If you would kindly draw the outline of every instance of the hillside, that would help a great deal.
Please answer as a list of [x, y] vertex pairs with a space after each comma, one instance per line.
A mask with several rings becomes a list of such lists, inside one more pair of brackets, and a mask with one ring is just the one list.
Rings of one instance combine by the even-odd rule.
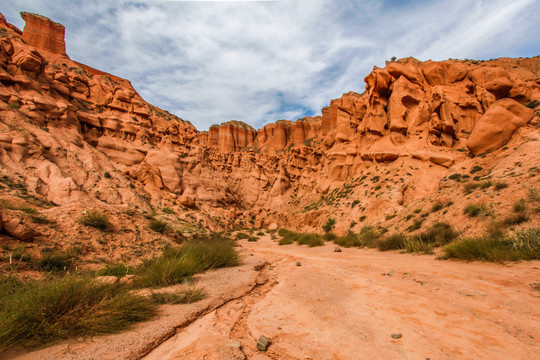
[[[241, 228], [282, 228], [321, 232], [321, 227], [330, 217], [336, 219], [336, 233], [357, 232], [365, 225], [381, 226], [387, 231], [414, 231], [438, 220], [448, 221], [466, 235], [479, 235], [492, 220], [512, 216], [514, 203], [524, 200], [528, 219], [513, 224], [512, 231], [539, 225], [538, 199], [540, 160], [540, 57], [522, 59], [419, 61], [410, 57], [387, 63], [384, 68], [376, 68], [365, 77], [366, 91], [361, 94], [347, 92], [321, 110], [322, 115], [293, 121], [279, 120], [258, 130], [235, 120], [212, 126], [208, 132], [200, 132], [190, 123], [146, 102], [128, 81], [71, 60], [65, 51], [63, 26], [39, 15], [22, 13], [26, 25], [23, 32], [0, 18], [0, 199], [3, 208], [0, 219], [1, 260], [5, 266], [14, 248], [34, 257], [45, 249], [76, 252], [81, 262], [137, 261], [191, 233]], [[104, 232], [79, 225], [80, 216], [95, 209], [109, 215], [112, 231]], [[471, 217], [463, 213], [465, 205], [483, 204], [485, 216]], [[168, 230], [158, 234], [148, 227], [152, 217], [166, 223]], [[21, 270], [33, 269], [31, 264], [22, 262]]]

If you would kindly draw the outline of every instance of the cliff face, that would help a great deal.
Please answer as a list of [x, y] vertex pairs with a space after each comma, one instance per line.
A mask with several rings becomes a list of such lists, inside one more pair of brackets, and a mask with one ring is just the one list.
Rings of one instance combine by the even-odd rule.
[[22, 34], [22, 39], [28, 44], [43, 50], [53, 53], [67, 56], [65, 44], [65, 30], [64, 26], [40, 15], [24, 12], [20, 13], [26, 24]]
[[1, 175], [22, 181], [32, 196], [59, 205], [85, 204], [87, 208], [96, 204], [144, 208], [169, 206], [184, 211], [194, 211], [206, 227], [216, 229], [240, 225], [262, 227], [274, 223], [303, 230], [318, 228], [329, 217], [337, 217], [339, 233], [359, 225], [362, 216], [369, 216], [369, 223], [376, 223], [417, 204], [451, 196], [457, 190], [444, 181], [450, 175], [477, 165], [490, 170], [480, 175], [504, 177], [512, 171], [502, 149], [509, 143], [517, 150], [511, 154], [524, 166], [533, 167], [539, 151], [532, 140], [539, 138], [537, 126], [540, 97], [540, 59], [502, 59], [484, 62], [459, 61], [423, 62], [410, 58], [387, 63], [385, 68], [376, 68], [365, 78], [366, 90], [363, 94], [348, 92], [322, 109], [322, 115], [292, 121], [280, 120], [257, 130], [243, 123], [234, 121], [212, 126], [208, 132], [198, 132], [192, 124], [147, 103], [127, 81], [71, 60], [65, 54], [64, 27], [40, 16], [22, 13], [27, 25], [23, 33], [0, 20], [0, 153]]

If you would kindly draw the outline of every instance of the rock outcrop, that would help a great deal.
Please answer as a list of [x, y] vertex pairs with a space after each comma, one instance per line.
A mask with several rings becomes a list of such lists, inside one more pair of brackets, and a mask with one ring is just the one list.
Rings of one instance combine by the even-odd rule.
[[24, 12], [22, 12], [21, 15], [25, 22], [25, 27], [22, 33], [22, 39], [28, 44], [43, 50], [56, 54], [67, 56], [65, 42], [65, 27], [62, 25], [40, 15]]
[[[421, 62], [412, 58], [388, 62], [384, 68], [375, 68], [366, 76], [364, 93], [347, 92], [321, 110], [321, 116], [307, 117], [295, 121], [279, 120], [258, 130], [237, 120], [211, 126], [208, 132], [200, 132], [190, 123], [148, 103], [138, 94], [129, 81], [73, 61], [65, 53], [63, 26], [37, 15], [22, 13], [27, 24], [23, 33], [0, 18], [2, 37], [0, 41], [0, 175], [19, 178], [32, 196], [59, 206], [95, 202], [118, 206], [177, 206], [200, 215], [216, 228], [240, 226], [274, 227], [317, 228], [330, 215], [355, 225], [364, 210], [381, 220], [438, 189], [439, 180], [452, 170], [478, 155], [496, 151], [514, 138], [526, 124], [537, 123], [540, 98], [540, 57], [529, 59], [504, 59], [482, 62], [456, 60]], [[339, 225], [337, 230], [345, 233], [345, 225]]]

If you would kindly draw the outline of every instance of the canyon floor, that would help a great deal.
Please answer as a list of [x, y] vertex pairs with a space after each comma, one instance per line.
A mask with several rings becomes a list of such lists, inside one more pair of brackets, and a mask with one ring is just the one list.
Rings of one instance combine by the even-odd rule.
[[[305, 359], [532, 359], [540, 352], [540, 292], [538, 288], [540, 277], [540, 261], [500, 264], [438, 260], [432, 255], [413, 255], [396, 252], [382, 252], [372, 249], [343, 248], [341, 252], [334, 252], [335, 244], [312, 248], [295, 244], [280, 246], [267, 233], [255, 242], [239, 241], [243, 262], [242, 266], [212, 271], [195, 278], [195, 285], [204, 289], [208, 295], [204, 301], [188, 305], [164, 306], [159, 318], [143, 323], [124, 333], [91, 338], [72, 340], [30, 353], [11, 354], [7, 358], [28, 359]], [[256, 344], [260, 335], [266, 335], [272, 342], [266, 352], [257, 351]]]
[[[246, 254], [263, 258], [269, 265], [264, 269], [269, 279], [263, 286], [199, 319], [153, 350], [145, 359], [429, 359], [533, 359], [540, 349], [540, 292], [530, 285], [540, 278], [540, 261], [505, 265], [438, 261], [431, 255], [419, 256], [363, 249], [345, 249], [335, 253], [333, 244], [315, 248], [293, 245], [279, 246], [267, 236], [256, 242], [242, 242]], [[256, 341], [261, 334], [269, 337], [273, 342], [265, 353], [256, 350]], [[400, 339], [393, 339], [392, 334], [402, 334]]]

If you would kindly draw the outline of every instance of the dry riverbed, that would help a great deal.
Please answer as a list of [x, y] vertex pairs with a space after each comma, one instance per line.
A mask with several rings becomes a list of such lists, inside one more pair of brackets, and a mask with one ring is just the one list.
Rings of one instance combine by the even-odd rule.
[[[251, 359], [480, 359], [533, 359], [540, 351], [540, 291], [530, 285], [540, 281], [540, 261], [504, 265], [475, 262], [438, 261], [429, 255], [414, 255], [363, 249], [345, 249], [335, 253], [333, 244], [312, 248], [294, 245], [279, 246], [266, 235], [255, 242], [239, 241], [244, 260], [242, 266], [211, 271], [196, 278], [195, 285], [204, 289], [209, 297], [197, 303], [186, 305], [165, 305], [159, 318], [138, 325], [131, 330], [120, 334], [64, 342], [42, 350], [9, 356], [20, 359]], [[256, 344], [259, 335], [266, 335], [272, 342], [266, 352], [257, 351]]]

